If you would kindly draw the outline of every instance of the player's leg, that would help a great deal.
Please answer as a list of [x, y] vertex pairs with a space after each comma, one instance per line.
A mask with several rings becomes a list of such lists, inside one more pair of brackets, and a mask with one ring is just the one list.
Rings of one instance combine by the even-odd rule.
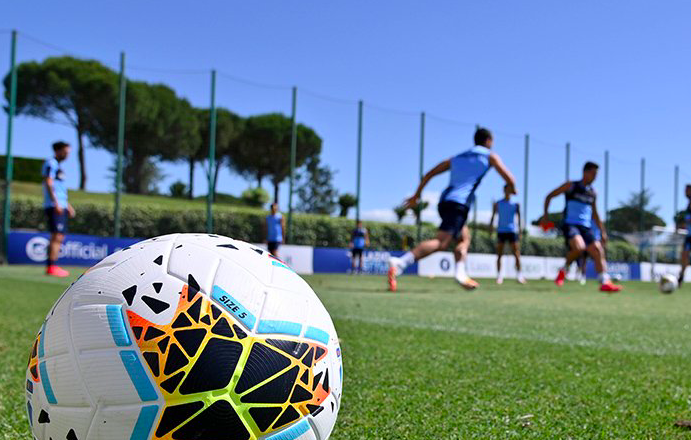
[[613, 284], [607, 270], [607, 265], [604, 251], [600, 241], [594, 239], [594, 237], [588, 237], [588, 234], [584, 234], [586, 238], [589, 242], [587, 246], [588, 254], [593, 258], [600, 283], [600, 290], [604, 292], [617, 292], [621, 290], [621, 286]]
[[567, 271], [570, 266], [586, 249], [586, 244], [577, 227], [568, 225], [564, 229], [564, 233], [568, 246], [568, 252], [567, 250], [565, 265], [560, 269], [555, 282], [559, 286], [563, 286]]
[[355, 249], [352, 249], [351, 252], [351, 274], [355, 274], [356, 266], [356, 253]]
[[441, 202], [438, 206], [438, 211], [442, 221], [436, 237], [432, 239], [424, 241], [416, 246], [413, 250], [406, 253], [399, 258], [394, 257], [390, 258], [388, 276], [389, 290], [396, 291], [397, 287], [396, 277], [401, 274], [409, 266], [421, 259], [437, 251], [447, 249], [455, 237], [457, 237], [467, 218], [468, 209], [466, 206], [450, 202]]
[[497, 284], [503, 284], [503, 277], [501, 272], [502, 266], [502, 262], [501, 262], [504, 251], [504, 241], [501, 236], [498, 238], [497, 247]]
[[364, 259], [364, 251], [363, 249], [359, 249], [358, 252], [358, 270], [361, 275], [363, 273]]
[[455, 267], [455, 279], [461, 286], [467, 290], [472, 290], [478, 287], [479, 285], [476, 281], [467, 276], [465, 264], [471, 240], [471, 236], [469, 228], [463, 224], [460, 235], [460, 238], [454, 249], [454, 255], [456, 264]]
[[691, 237], [688, 237], [685, 242], [681, 257], [681, 271], [679, 275], [679, 283], [680, 287], [684, 280], [684, 275], [687, 267], [689, 266], [691, 254]]
[[64, 233], [66, 229], [67, 219], [67, 215], [65, 211], [63, 214], [57, 214], [54, 208], [48, 208], [46, 211], [48, 223], [48, 227], [51, 234], [48, 249], [46, 272], [47, 275], [59, 277], [65, 277], [69, 276], [69, 272], [61, 268], [57, 264], [61, 247], [65, 237]]
[[452, 234], [443, 230], [439, 230], [436, 237], [422, 242], [411, 251], [409, 251], [400, 257], [391, 257], [389, 261], [388, 282], [390, 291], [397, 291], [397, 282], [396, 277], [402, 274], [407, 267], [413, 264], [417, 261], [437, 251], [447, 249], [453, 238]]
[[516, 269], [517, 273], [517, 281], [521, 284], [525, 284], [526, 280], [522, 273], [520, 243], [514, 235], [514, 240], [511, 244], [513, 254], [515, 258]]

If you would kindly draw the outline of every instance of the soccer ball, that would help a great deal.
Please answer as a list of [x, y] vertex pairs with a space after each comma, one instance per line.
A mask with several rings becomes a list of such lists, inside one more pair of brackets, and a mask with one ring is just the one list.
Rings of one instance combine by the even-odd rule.
[[670, 274], [666, 274], [660, 277], [659, 284], [659, 288], [662, 293], [666, 294], [670, 294], [674, 292], [678, 287], [678, 282], [677, 278]]
[[280, 261], [252, 244], [216, 235], [178, 234], [149, 239], [113, 254], [90, 269], [65, 291], [47, 316], [31, 349], [26, 381], [26, 406], [33, 436], [39, 440], [73, 440], [226, 439], [230, 440], [279, 439], [327, 439], [331, 434], [340, 404], [343, 374], [339, 342], [329, 314], [306, 282]]

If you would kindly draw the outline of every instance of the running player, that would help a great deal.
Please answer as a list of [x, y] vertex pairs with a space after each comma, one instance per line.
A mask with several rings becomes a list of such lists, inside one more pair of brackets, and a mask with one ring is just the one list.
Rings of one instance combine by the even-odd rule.
[[679, 285], [683, 284], [685, 271], [690, 262], [691, 250], [691, 184], [686, 186], [686, 195], [689, 201], [688, 207], [683, 214], [682, 221], [679, 226], [687, 230], [687, 235], [683, 247], [681, 259], [681, 271], [679, 277]]
[[65, 173], [62, 167], [62, 162], [67, 159], [70, 151], [70, 145], [60, 141], [53, 144], [54, 157], [45, 161], [42, 167], [44, 203], [44, 208], [47, 219], [48, 229], [51, 235], [46, 264], [46, 275], [58, 277], [69, 277], [69, 272], [56, 265], [59, 256], [60, 249], [65, 237], [67, 230], [68, 217], [71, 218], [75, 216], [75, 210], [68, 201], [68, 193], [65, 180]]
[[504, 189], [504, 198], [494, 204], [492, 215], [490, 222], [490, 234], [493, 234], [494, 222], [495, 217], [498, 215], [497, 236], [498, 240], [497, 245], [497, 284], [503, 284], [503, 276], [501, 272], [502, 258], [506, 242], [510, 244], [515, 260], [517, 275], [517, 281], [521, 284], [527, 283], [521, 271], [520, 250], [520, 229], [521, 221], [519, 204], [511, 201], [511, 192], [509, 186], [505, 184]]
[[[600, 283], [600, 290], [604, 292], [617, 292], [621, 290], [621, 286], [613, 284], [607, 270], [607, 265], [602, 244], [607, 242], [607, 234], [599, 216], [596, 205], [596, 193], [592, 185], [597, 175], [599, 166], [591, 161], [584, 164], [582, 180], [567, 182], [548, 194], [545, 200], [544, 209], [543, 223], [547, 222], [549, 205], [552, 199], [562, 194], [566, 196], [566, 204], [562, 226], [568, 249], [565, 266], [559, 271], [556, 281], [557, 286], [563, 286], [568, 267], [586, 250], [594, 260]], [[593, 218], [601, 233], [601, 240], [597, 240], [593, 233], [592, 226]]]
[[350, 244], [351, 250], [351, 273], [356, 273], [356, 258], [358, 261], [358, 272], [363, 273], [363, 257], [364, 249], [370, 245], [369, 233], [366, 227], [364, 227], [362, 221], [358, 220], [356, 224], [356, 228], [352, 231]]
[[274, 202], [271, 206], [271, 212], [267, 215], [265, 229], [267, 245], [269, 253], [278, 258], [278, 249], [283, 240], [285, 228], [285, 220], [282, 215], [278, 210], [278, 204]]
[[474, 200], [474, 193], [484, 177], [493, 166], [508, 184], [510, 194], [515, 192], [515, 184], [513, 176], [496, 153], [491, 152], [493, 141], [491, 132], [484, 128], [477, 128], [474, 137], [475, 146], [468, 150], [438, 164], [423, 177], [414, 195], [404, 202], [404, 208], [411, 208], [416, 206], [424, 188], [432, 178], [446, 171], [450, 171], [450, 184], [442, 193], [438, 207], [438, 211], [442, 221], [436, 238], [425, 241], [399, 258], [394, 257], [389, 260], [389, 289], [395, 292], [397, 288], [396, 277], [404, 272], [406, 267], [435, 252], [447, 249], [452, 241], [456, 241], [454, 252], [455, 260], [455, 279], [464, 289], [473, 290], [479, 285], [466, 274], [465, 260], [470, 242], [470, 234], [465, 224], [471, 206]]

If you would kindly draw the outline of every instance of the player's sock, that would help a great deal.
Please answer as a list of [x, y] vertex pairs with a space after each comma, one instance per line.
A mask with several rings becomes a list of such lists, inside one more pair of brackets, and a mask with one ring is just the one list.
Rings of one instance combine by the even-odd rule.
[[518, 271], [517, 274], [517, 279], [518, 283], [522, 284], [526, 284], [526, 280], [523, 274], [522, 275], [522, 271]]
[[605, 272], [603, 272], [598, 275], [599, 280], [601, 284], [610, 284], [611, 282], [611, 278], [609, 274]]
[[415, 263], [415, 258], [414, 254], [410, 251], [409, 251], [399, 258], [404, 265], [404, 269], [411, 265]]
[[499, 285], [503, 284], [503, 276], [499, 275], [497, 278], [496, 283]]

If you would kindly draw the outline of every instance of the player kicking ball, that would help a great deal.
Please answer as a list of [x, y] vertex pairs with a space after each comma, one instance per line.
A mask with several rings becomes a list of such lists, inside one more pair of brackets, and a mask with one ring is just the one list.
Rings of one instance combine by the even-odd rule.
[[[507, 183], [504, 187], [505, 198], [494, 204], [492, 215], [490, 222], [490, 235], [493, 234], [494, 220], [498, 213], [497, 238], [497, 284], [503, 284], [503, 275], [501, 274], [502, 262], [502, 258], [504, 251], [504, 247], [506, 243], [510, 244], [515, 260], [517, 275], [517, 281], [521, 284], [527, 284], [521, 270], [520, 251], [520, 227], [521, 223], [520, 212], [520, 206], [518, 203], [511, 201], [512, 193]], [[517, 228], [516, 221], [519, 223]]]
[[470, 235], [466, 224], [468, 213], [473, 202], [475, 191], [489, 170], [494, 167], [507, 183], [511, 194], [515, 193], [514, 178], [496, 153], [492, 153], [493, 138], [490, 131], [484, 128], [478, 128], [474, 136], [474, 147], [438, 164], [423, 177], [414, 195], [404, 202], [404, 208], [411, 208], [416, 206], [424, 188], [432, 178], [450, 170], [450, 184], [442, 193], [438, 207], [439, 214], [442, 220], [436, 238], [425, 241], [399, 258], [390, 258], [388, 277], [390, 291], [397, 291], [397, 277], [409, 266], [421, 259], [435, 252], [447, 249], [452, 241], [456, 242], [454, 250], [455, 262], [455, 279], [464, 289], [471, 290], [477, 288], [479, 284], [468, 276], [465, 269], [465, 259], [470, 243]]
[[679, 227], [687, 230], [687, 235], [683, 246], [681, 258], [681, 271], [679, 277], [679, 286], [681, 286], [684, 281], [684, 276], [686, 268], [689, 266], [691, 253], [691, 185], [686, 185], [686, 195], [689, 201], [686, 211], [683, 212], [681, 221]]
[[[621, 290], [621, 286], [613, 284], [607, 270], [607, 264], [602, 244], [607, 242], [607, 234], [599, 216], [596, 205], [596, 193], [592, 185], [597, 175], [599, 166], [591, 161], [584, 164], [582, 180], [567, 182], [548, 194], [545, 200], [542, 223], [547, 224], [549, 206], [552, 199], [562, 194], [566, 196], [566, 205], [564, 213], [563, 230], [568, 249], [565, 266], [561, 268], [555, 281], [558, 286], [563, 286], [568, 267], [586, 251], [593, 258], [600, 283], [600, 291], [607, 292], [617, 292]], [[593, 218], [601, 233], [601, 240], [597, 240], [594, 234], [592, 226]]]

